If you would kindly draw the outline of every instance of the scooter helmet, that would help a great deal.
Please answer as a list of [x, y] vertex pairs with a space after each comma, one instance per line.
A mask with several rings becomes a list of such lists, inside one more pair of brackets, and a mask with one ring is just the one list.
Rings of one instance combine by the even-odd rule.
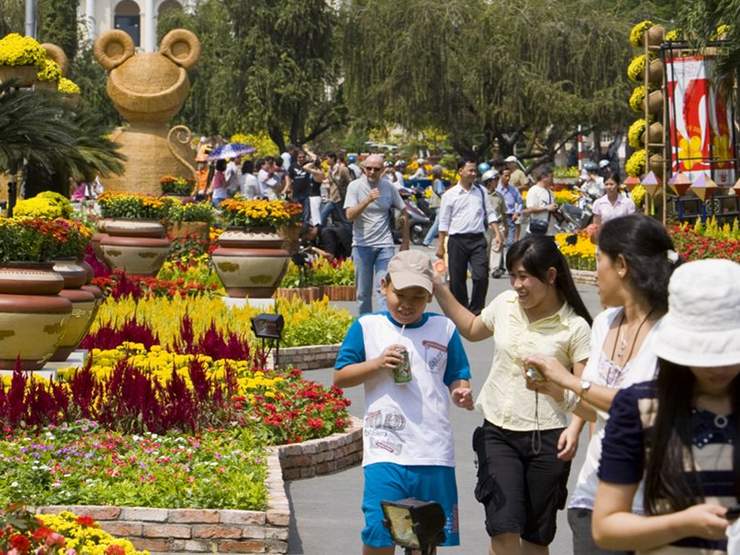
[[490, 169], [484, 173], [483, 174], [480, 180], [484, 183], [491, 180], [496, 178], [499, 176], [498, 172], [494, 169]]
[[490, 165], [485, 162], [483, 162], [478, 165], [477, 169], [480, 174], [484, 174], [491, 169]]
[[357, 161], [357, 157], [355, 154], [352, 154], [348, 155], [347, 159], [349, 163], [356, 163]]
[[590, 160], [586, 162], [585, 162], [583, 166], [583, 169], [590, 173], [593, 172], [597, 172], [599, 169], [599, 165], [598, 165], [594, 162]]

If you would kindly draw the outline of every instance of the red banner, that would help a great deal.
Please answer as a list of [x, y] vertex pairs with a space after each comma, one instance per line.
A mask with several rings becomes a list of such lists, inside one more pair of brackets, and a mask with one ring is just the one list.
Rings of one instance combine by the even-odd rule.
[[713, 58], [695, 55], [691, 56], [676, 56], [666, 59], [667, 90], [669, 101], [670, 132], [672, 173], [685, 172], [693, 182], [702, 173], [711, 178], [721, 187], [732, 187], [735, 181], [732, 108], [711, 80]]

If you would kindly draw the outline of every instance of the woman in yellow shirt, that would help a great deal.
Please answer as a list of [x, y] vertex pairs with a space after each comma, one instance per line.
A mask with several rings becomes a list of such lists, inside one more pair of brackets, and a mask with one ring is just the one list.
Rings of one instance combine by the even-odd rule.
[[[473, 444], [478, 460], [478, 480], [474, 496], [485, 506], [487, 531], [491, 539], [492, 555], [545, 554], [555, 534], [557, 511], [564, 506], [570, 462], [576, 451], [581, 423], [575, 419], [569, 426], [568, 415], [553, 398], [533, 391], [526, 375], [523, 360], [532, 354], [546, 352], [580, 376], [589, 355], [591, 318], [574, 285], [567, 263], [552, 239], [544, 236], [529, 236], [513, 244], [506, 256], [506, 265], [513, 289], [501, 293], [477, 317], [458, 303], [447, 286], [439, 280], [435, 285], [435, 294], [445, 314], [454, 321], [461, 335], [472, 342], [494, 337], [495, 347], [490, 373], [476, 401], [477, 408], [483, 412], [484, 422], [473, 434]], [[542, 391], [549, 386], [545, 384], [536, 386]]]

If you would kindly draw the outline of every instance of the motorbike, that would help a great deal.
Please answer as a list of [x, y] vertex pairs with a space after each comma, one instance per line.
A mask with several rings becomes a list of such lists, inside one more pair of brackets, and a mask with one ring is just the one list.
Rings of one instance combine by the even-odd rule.
[[577, 204], [566, 203], [561, 205], [555, 213], [556, 223], [555, 227], [559, 232], [570, 233], [576, 233], [581, 230], [586, 228], [591, 222], [593, 218], [593, 204], [597, 198], [591, 192], [582, 192]]
[[432, 210], [423, 198], [423, 193], [419, 191], [404, 188], [399, 191], [406, 208], [409, 220], [409, 225], [410, 239], [413, 244], [420, 245], [433, 222], [434, 216], [427, 213]]

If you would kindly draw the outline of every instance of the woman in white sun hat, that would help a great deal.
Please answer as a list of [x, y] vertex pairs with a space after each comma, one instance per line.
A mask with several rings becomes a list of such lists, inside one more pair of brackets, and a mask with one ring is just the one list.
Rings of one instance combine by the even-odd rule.
[[[703, 260], [682, 265], [674, 272], [669, 285], [669, 309], [656, 333], [653, 349], [658, 358], [660, 370], [656, 381], [637, 384], [619, 392], [612, 405], [603, 442], [598, 485], [593, 518], [593, 532], [596, 543], [606, 549], [629, 550], [653, 555], [684, 554], [716, 555], [728, 552], [726, 532], [734, 513], [727, 510], [740, 502], [740, 449], [736, 448], [740, 420], [740, 265], [728, 260]], [[632, 499], [641, 481], [645, 481], [644, 505], [646, 516], [630, 513]]]

